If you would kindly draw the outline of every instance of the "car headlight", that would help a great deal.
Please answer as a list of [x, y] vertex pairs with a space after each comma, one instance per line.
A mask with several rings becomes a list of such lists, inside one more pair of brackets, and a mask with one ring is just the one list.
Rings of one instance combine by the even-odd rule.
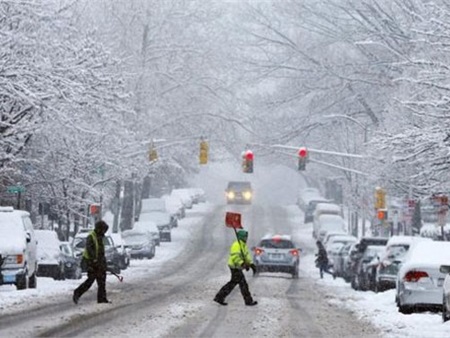
[[72, 267], [72, 263], [71, 262], [67, 262], [66, 261], [65, 266], [69, 268]]
[[232, 191], [228, 192], [227, 195], [228, 199], [234, 199], [235, 197], [235, 193]]
[[252, 195], [253, 194], [249, 191], [245, 191], [243, 194], [244, 199], [249, 200], [251, 199]]

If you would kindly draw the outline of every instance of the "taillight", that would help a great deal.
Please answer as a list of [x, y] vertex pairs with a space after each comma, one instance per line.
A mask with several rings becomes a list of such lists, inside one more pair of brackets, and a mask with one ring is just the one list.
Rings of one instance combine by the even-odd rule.
[[429, 277], [429, 275], [424, 271], [409, 271], [404, 277], [404, 281], [409, 282], [416, 282], [420, 279]]
[[264, 250], [263, 250], [260, 248], [256, 248], [255, 251], [255, 255], [257, 255], [258, 256], [263, 254]]
[[299, 256], [299, 251], [297, 249], [293, 249], [288, 252], [293, 256]]
[[16, 260], [17, 264], [22, 264], [23, 262], [23, 255], [20, 254], [16, 256]]

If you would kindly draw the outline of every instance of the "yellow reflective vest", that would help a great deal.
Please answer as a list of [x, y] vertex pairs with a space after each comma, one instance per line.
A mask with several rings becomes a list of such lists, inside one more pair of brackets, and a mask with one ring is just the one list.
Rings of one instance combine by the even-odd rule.
[[85, 248], [83, 252], [83, 257], [87, 260], [94, 260], [98, 259], [99, 245], [97, 235], [95, 231], [91, 231], [87, 237], [91, 237], [94, 244], [94, 248], [92, 248], [89, 244], [89, 238], [86, 239], [86, 244]]
[[245, 242], [240, 240], [237, 240], [231, 245], [230, 250], [230, 255], [228, 261], [228, 266], [233, 269], [242, 269], [242, 266], [244, 262], [248, 265], [252, 264], [253, 262], [251, 254]]

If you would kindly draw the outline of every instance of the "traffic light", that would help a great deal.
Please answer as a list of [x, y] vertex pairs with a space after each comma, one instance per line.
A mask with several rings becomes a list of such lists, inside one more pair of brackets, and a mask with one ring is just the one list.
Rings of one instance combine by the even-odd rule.
[[388, 219], [388, 211], [385, 209], [379, 209], [377, 212], [377, 218], [380, 220], [384, 220]]
[[157, 160], [158, 159], [158, 155], [156, 149], [153, 147], [151, 147], [149, 151], [149, 161], [152, 162]]
[[243, 161], [242, 166], [244, 174], [245, 173], [253, 173], [253, 164], [254, 156], [252, 151], [248, 150], [247, 151], [243, 153]]
[[304, 171], [306, 168], [306, 163], [308, 160], [308, 152], [306, 148], [305, 147], [301, 147], [298, 152], [299, 159], [298, 162], [298, 170], [300, 171]]
[[208, 160], [208, 156], [209, 146], [207, 142], [208, 141], [202, 140], [200, 143], [199, 164], [207, 164]]
[[375, 190], [375, 209], [385, 209], [386, 207], [386, 191], [380, 187], [376, 187]]

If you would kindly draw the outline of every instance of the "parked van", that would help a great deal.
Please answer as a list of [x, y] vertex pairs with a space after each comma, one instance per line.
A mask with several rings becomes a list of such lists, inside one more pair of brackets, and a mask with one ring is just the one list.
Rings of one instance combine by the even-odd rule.
[[332, 233], [345, 234], [347, 233], [347, 225], [344, 219], [340, 215], [328, 214], [320, 215], [318, 220], [315, 224], [316, 226], [314, 230], [318, 240], [322, 241], [325, 245], [325, 239], [328, 233]]
[[317, 238], [320, 225], [319, 224], [319, 217], [322, 215], [335, 215], [342, 216], [341, 208], [337, 204], [331, 203], [318, 203], [315, 208], [313, 219], [313, 238]]
[[36, 288], [37, 284], [36, 276], [37, 268], [37, 242], [29, 213], [21, 210], [16, 210], [11, 207], [0, 207], [0, 253], [2, 257], [3, 263], [1, 267], [1, 273], [0, 284], [14, 284], [20, 290], [30, 288]]

